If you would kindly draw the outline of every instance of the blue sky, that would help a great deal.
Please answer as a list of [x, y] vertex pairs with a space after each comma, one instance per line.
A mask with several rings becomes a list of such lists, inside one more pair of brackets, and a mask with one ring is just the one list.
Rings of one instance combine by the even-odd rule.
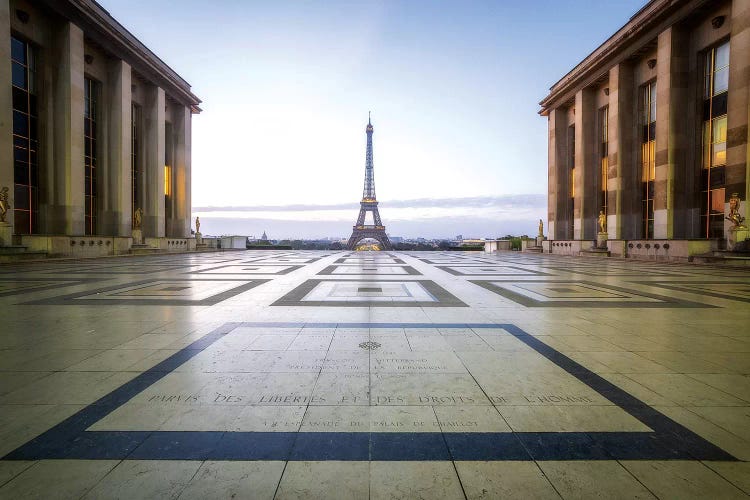
[[[193, 118], [193, 204], [205, 231], [285, 236], [347, 236], [354, 221], [364, 178], [365, 127], [368, 109], [372, 111], [376, 186], [382, 216], [391, 234], [406, 236], [492, 235], [535, 231], [539, 217], [546, 219], [546, 193], [547, 158], [546, 119], [538, 116], [538, 104], [551, 85], [619, 28], [644, 4], [643, 0], [490, 2], [361, 2], [223, 1], [99, 0], [110, 13], [189, 82], [204, 102], [202, 114]], [[306, 210], [293, 222], [286, 205], [323, 206], [349, 203], [354, 209], [349, 217], [343, 209]], [[480, 212], [470, 199], [497, 200], [494, 210]], [[240, 211], [202, 212], [202, 207], [245, 207]], [[519, 195], [533, 195], [517, 211], [507, 200], [519, 200]], [[414, 211], [402, 206], [414, 199]], [[455, 199], [470, 200], [460, 207]]]

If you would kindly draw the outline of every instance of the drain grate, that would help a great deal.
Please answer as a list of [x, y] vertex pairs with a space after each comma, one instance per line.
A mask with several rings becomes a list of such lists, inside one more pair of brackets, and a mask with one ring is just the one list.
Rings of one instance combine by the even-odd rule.
[[368, 342], [363, 342], [359, 344], [359, 347], [366, 350], [373, 350], [377, 349], [381, 347], [381, 344], [377, 343], [378, 342], [366, 341]]

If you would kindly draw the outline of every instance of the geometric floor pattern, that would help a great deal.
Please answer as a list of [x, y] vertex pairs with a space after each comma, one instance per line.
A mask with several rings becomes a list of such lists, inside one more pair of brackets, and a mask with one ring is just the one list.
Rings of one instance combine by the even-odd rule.
[[733, 281], [726, 279], [721, 281], [711, 280], [702, 280], [698, 282], [672, 280], [664, 282], [649, 282], [650, 286], [671, 290], [681, 291], [701, 295], [746, 302], [750, 302], [750, 284], [747, 280], [743, 281]]
[[629, 308], [657, 308], [674, 307], [697, 308], [714, 306], [641, 291], [636, 291], [623, 287], [588, 281], [564, 280], [536, 280], [532, 282], [475, 280], [471, 282], [495, 293], [527, 307], [574, 307], [599, 308], [606, 307]]
[[242, 264], [238, 265], [235, 264], [231, 265], [225, 265], [192, 271], [186, 272], [185, 274], [205, 275], [228, 276], [232, 276], [237, 275], [241, 276], [252, 275], [263, 275], [267, 274], [276, 275], [281, 275], [290, 273], [304, 266], [301, 265], [292, 265], [282, 264], [284, 265], [254, 264]]
[[[216, 366], [212, 344], [229, 339], [240, 344], [250, 340], [246, 330], [289, 341], [292, 337], [276, 330], [330, 329], [332, 324], [305, 324], [229, 323], [209, 333], [4, 457], [11, 460], [75, 459], [220, 460], [550, 460], [675, 459], [730, 460], [735, 458], [512, 324], [335, 324], [336, 328], [347, 328], [354, 339], [370, 338], [368, 332], [407, 326], [412, 330], [440, 328], [442, 334], [464, 340], [465, 331], [495, 336], [513, 350], [488, 353], [481, 350], [444, 351], [408, 356], [386, 350], [401, 337], [381, 341], [382, 352], [252, 349], [255, 342], [234, 351], [238, 365]], [[484, 369], [486, 364], [510, 364], [514, 373], [526, 379], [523, 386], [506, 386], [497, 372]], [[243, 373], [250, 381], [266, 374], [264, 385], [245, 384], [230, 391], [223, 388], [228, 373]], [[580, 420], [567, 418], [557, 429], [539, 423], [551, 410], [559, 417], [584, 416]], [[388, 415], [390, 407], [410, 407], [405, 419], [379, 421], [377, 417]], [[185, 382], [175, 391], [187, 374], [209, 384], [203, 387]], [[556, 372], [558, 387], [549, 387], [542, 373]], [[286, 384], [280, 374], [296, 374], [297, 386]], [[260, 354], [274, 353], [275, 361], [269, 365]], [[325, 339], [313, 337], [321, 348]], [[419, 409], [433, 407], [427, 414]]]
[[467, 307], [463, 302], [433, 281], [427, 280], [417, 280], [405, 281], [364, 279], [356, 280], [326, 279], [328, 280], [315, 279], [306, 281], [272, 304], [272, 306], [316, 306], [341, 307]]
[[88, 278], [77, 279], [65, 278], [37, 278], [15, 277], [11, 278], [5, 277], [0, 277], [0, 296], [9, 296], [23, 294], [31, 292], [58, 288], [76, 285], [84, 283], [92, 283], [99, 280]]
[[750, 485], [750, 270], [694, 265], [574, 258], [541, 254], [464, 252], [380, 253], [291, 251], [229, 251], [212, 253], [0, 265], [0, 306], [4, 310], [0, 353], [0, 498], [499, 498], [746, 498]]
[[359, 276], [368, 275], [375, 275], [379, 276], [388, 275], [419, 275], [420, 273], [410, 266], [401, 266], [371, 265], [364, 264], [360, 265], [340, 265], [328, 266], [317, 274], [322, 275], [355, 275]]
[[129, 282], [102, 288], [26, 302], [24, 304], [55, 305], [108, 305], [117, 304], [140, 305], [212, 305], [262, 284], [269, 280], [209, 279], [198, 279], [172, 278]]
[[511, 266], [501, 266], [484, 264], [486, 265], [458, 266], [459, 265], [446, 266], [437, 266], [438, 268], [456, 276], [507, 276], [511, 277], [526, 276], [548, 276], [548, 274], [519, 267]]

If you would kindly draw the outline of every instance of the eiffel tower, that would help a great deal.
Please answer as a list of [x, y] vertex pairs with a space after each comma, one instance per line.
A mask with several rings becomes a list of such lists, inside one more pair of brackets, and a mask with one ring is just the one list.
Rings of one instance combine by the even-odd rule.
[[[380, 245], [381, 250], [392, 250], [392, 245], [385, 231], [385, 227], [382, 223], [379, 213], [375, 192], [373, 166], [373, 153], [372, 140], [373, 128], [368, 112], [368, 124], [366, 128], [367, 142], [366, 156], [365, 179], [360, 211], [357, 221], [347, 245], [348, 250], [355, 250], [359, 242], [364, 239], [368, 238], [377, 240]], [[366, 212], [372, 212], [374, 225], [365, 225]]]

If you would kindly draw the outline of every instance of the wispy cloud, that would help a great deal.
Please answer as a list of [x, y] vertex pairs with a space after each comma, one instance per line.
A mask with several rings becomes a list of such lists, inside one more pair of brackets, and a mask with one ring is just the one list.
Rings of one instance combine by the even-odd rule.
[[[380, 206], [384, 208], [466, 208], [473, 207], [477, 208], [498, 207], [518, 208], [535, 207], [546, 204], [546, 194], [526, 194], [522, 195], [489, 196], [457, 198], [425, 198], [405, 200], [380, 200]], [[232, 206], [205, 206], [193, 207], [193, 211], [205, 213], [214, 212], [281, 212], [355, 210], [359, 208], [359, 203], [339, 203], [337, 204], [300, 204], [278, 205]]]

